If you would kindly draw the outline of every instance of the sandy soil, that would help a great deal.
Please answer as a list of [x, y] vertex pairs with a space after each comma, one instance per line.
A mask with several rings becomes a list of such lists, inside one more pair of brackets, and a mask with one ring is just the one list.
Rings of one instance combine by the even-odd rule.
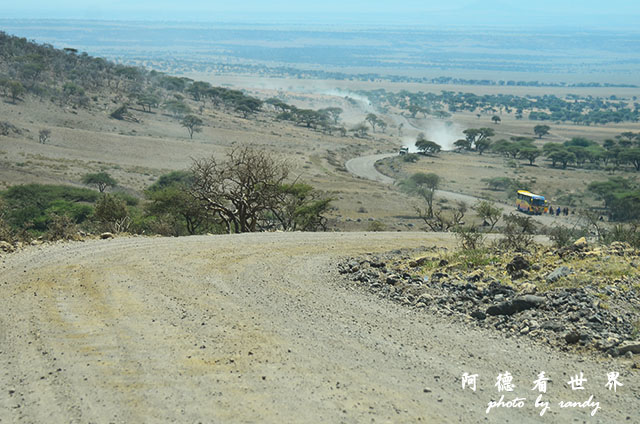
[[[133, 422], [524, 422], [633, 422], [640, 414], [638, 375], [624, 360], [596, 359], [549, 351], [546, 347], [476, 328], [470, 320], [432, 316], [384, 301], [346, 282], [337, 274], [335, 264], [341, 257], [423, 246], [452, 246], [451, 235], [420, 233], [265, 233], [257, 234], [179, 238], [129, 238], [31, 247], [0, 259], [0, 422], [128, 423]], [[551, 401], [551, 409], [541, 418], [533, 404], [538, 394], [530, 389], [540, 370], [552, 379], [545, 400]], [[506, 401], [520, 396], [527, 399], [523, 409], [501, 409], [485, 414], [489, 400], [498, 400], [503, 393]], [[558, 401], [585, 401], [593, 394], [601, 409], [590, 418], [592, 408], [560, 409]], [[511, 372], [516, 391], [499, 393], [494, 386], [499, 373]], [[565, 382], [581, 371], [588, 380], [583, 391], [572, 391]], [[623, 385], [616, 393], [606, 390], [607, 372], [618, 371]], [[477, 392], [460, 387], [463, 372], [479, 375]]]

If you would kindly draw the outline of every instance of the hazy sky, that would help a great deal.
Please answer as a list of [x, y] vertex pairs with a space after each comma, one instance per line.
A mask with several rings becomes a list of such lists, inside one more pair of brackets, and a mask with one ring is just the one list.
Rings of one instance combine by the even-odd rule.
[[64, 18], [97, 19], [225, 21], [259, 22], [263, 23], [298, 22], [338, 23], [342, 22], [363, 23], [417, 24], [426, 26], [441, 25], [503, 25], [510, 26], [533, 25], [555, 25], [614, 27], [621, 26], [637, 26], [640, 19], [640, 0], [535, 0], [524, 2], [517, 0], [402, 0], [390, 1], [368, 0], [323, 0], [312, 2], [301, 0], [274, 0], [270, 1], [248, 0], [237, 1], [199, 0], [29, 0], [20, 1], [3, 0], [8, 4], [3, 5], [2, 18]]

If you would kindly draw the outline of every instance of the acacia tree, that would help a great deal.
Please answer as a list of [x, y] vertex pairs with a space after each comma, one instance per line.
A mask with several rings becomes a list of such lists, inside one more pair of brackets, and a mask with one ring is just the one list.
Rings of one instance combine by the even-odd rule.
[[569, 151], [565, 148], [555, 149], [550, 151], [546, 156], [552, 161], [552, 167], [555, 167], [558, 162], [562, 164], [562, 168], [566, 169], [567, 165], [572, 162], [575, 162], [576, 158], [575, 154]]
[[439, 144], [429, 140], [424, 139], [420, 139], [420, 136], [419, 138], [415, 144], [416, 148], [426, 154], [435, 154], [441, 151], [441, 147]]
[[533, 146], [524, 146], [519, 149], [518, 154], [520, 158], [528, 160], [530, 165], [533, 166], [534, 163], [537, 157], [538, 157], [543, 153], [537, 147]]
[[268, 228], [278, 227], [285, 231], [294, 231], [298, 230], [307, 231], [315, 231], [319, 229], [326, 230], [327, 219], [322, 215], [328, 209], [332, 199], [324, 197], [309, 185], [304, 183], [295, 182], [291, 184], [283, 184], [280, 188], [280, 193], [278, 201], [275, 207], [270, 208], [270, 213], [265, 215], [265, 226]]
[[364, 123], [357, 124], [352, 130], [357, 136], [361, 137], [365, 137], [367, 136], [368, 126], [363, 122]]
[[473, 207], [478, 215], [483, 221], [483, 225], [487, 225], [490, 227], [488, 231], [492, 231], [497, 223], [498, 223], [502, 215], [502, 210], [498, 207], [497, 207], [492, 203], [486, 200], [481, 200]]
[[335, 125], [337, 125], [340, 118], [340, 116], [343, 112], [343, 109], [339, 107], [327, 107], [329, 108], [322, 109], [318, 112], [324, 113], [332, 120]]
[[21, 82], [20, 81], [12, 80], [7, 83], [7, 86], [11, 95], [12, 101], [15, 105], [17, 99], [23, 94], [25, 93], [25, 89]]
[[250, 97], [243, 97], [236, 102], [235, 111], [240, 113], [246, 119], [253, 114], [256, 114], [260, 109], [263, 103], [262, 101], [256, 98]]
[[160, 98], [156, 95], [152, 93], [146, 93], [139, 96], [136, 103], [143, 107], [143, 111], [151, 113], [153, 107], [157, 107], [160, 103]]
[[433, 216], [433, 203], [434, 195], [440, 183], [440, 178], [437, 174], [429, 173], [428, 174], [419, 172], [412, 175], [410, 179], [415, 186], [414, 192], [422, 197], [427, 204], [427, 210], [426, 214], [429, 218]]
[[193, 132], [200, 132], [204, 123], [202, 119], [194, 115], [187, 115], [181, 120], [181, 125], [187, 129], [191, 140], [193, 137]]
[[467, 150], [471, 150], [471, 143], [466, 139], [459, 139], [454, 142], [454, 145], [457, 151]]
[[117, 181], [111, 177], [108, 173], [102, 172], [98, 173], [87, 174], [83, 176], [82, 181], [85, 184], [90, 185], [94, 185], [98, 188], [99, 192], [103, 193], [107, 187], [114, 187], [117, 185]]
[[284, 162], [275, 158], [268, 152], [250, 147], [238, 147], [228, 153], [226, 160], [220, 161], [214, 157], [194, 161], [191, 170], [194, 180], [190, 190], [193, 196], [200, 201], [209, 212], [219, 217], [225, 224], [229, 233], [239, 233], [256, 231], [261, 215], [277, 206], [281, 193], [281, 187], [284, 183], [289, 173], [288, 165]]
[[468, 149], [475, 145], [475, 149], [477, 150], [480, 155], [488, 148], [490, 147], [491, 143], [490, 137], [494, 136], [495, 134], [494, 130], [490, 128], [481, 128], [477, 129], [468, 129], [463, 131], [463, 134], [465, 134]]
[[621, 161], [630, 163], [634, 166], [637, 171], [640, 171], [640, 148], [632, 148], [621, 152], [619, 156]]
[[375, 134], [376, 126], [381, 122], [379, 119], [375, 114], [371, 113], [370, 113], [366, 116], [365, 121], [366, 121], [371, 125], [372, 129], [372, 130]]
[[541, 138], [549, 133], [550, 129], [551, 128], [547, 125], [536, 125], [533, 130], [535, 135], [539, 138]]

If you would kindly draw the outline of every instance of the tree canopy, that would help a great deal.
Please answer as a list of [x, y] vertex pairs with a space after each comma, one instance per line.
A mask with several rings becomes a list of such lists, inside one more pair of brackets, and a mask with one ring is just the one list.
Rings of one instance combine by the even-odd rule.
[[87, 185], [95, 185], [101, 193], [104, 192], [107, 187], [114, 187], [117, 185], [117, 181], [108, 174], [109, 173], [101, 172], [99, 173], [93, 173], [87, 174], [82, 177], [82, 182]]

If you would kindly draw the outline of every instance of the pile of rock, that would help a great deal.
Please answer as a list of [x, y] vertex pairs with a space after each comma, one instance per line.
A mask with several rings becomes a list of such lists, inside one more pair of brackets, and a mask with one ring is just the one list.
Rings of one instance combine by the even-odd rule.
[[[640, 352], [640, 343], [637, 339], [640, 325], [640, 284], [636, 281], [618, 281], [607, 286], [586, 285], [581, 287], [552, 288], [543, 293], [537, 292], [537, 285], [530, 282], [518, 282], [513, 285], [505, 285], [481, 267], [471, 271], [451, 270], [446, 260], [432, 257], [409, 260], [398, 260], [397, 254], [384, 257], [352, 258], [339, 265], [339, 272], [348, 276], [350, 280], [378, 295], [407, 306], [424, 309], [442, 314], [468, 317], [469, 321], [484, 327], [493, 328], [510, 336], [524, 336], [565, 349], [591, 348], [615, 356]], [[515, 256], [502, 269], [515, 281], [526, 272], [536, 269], [540, 271], [540, 266], [530, 263], [524, 256]], [[569, 265], [560, 265], [546, 275], [545, 283], [552, 283], [574, 272]], [[417, 270], [427, 262], [438, 265], [425, 273], [411, 272]], [[587, 249], [575, 249], [572, 254], [586, 254]], [[614, 246], [614, 250], [623, 252], [626, 247]]]
[[12, 253], [15, 249], [13, 245], [5, 241], [0, 241], [0, 252], [7, 253]]

